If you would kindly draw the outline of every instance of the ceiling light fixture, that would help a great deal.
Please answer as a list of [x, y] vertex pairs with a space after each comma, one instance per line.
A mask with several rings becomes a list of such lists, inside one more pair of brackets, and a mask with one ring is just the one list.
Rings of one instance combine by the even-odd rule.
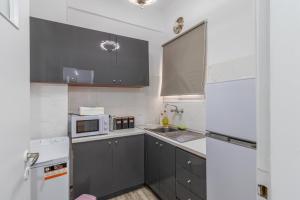
[[130, 3], [140, 6], [141, 8], [145, 8], [144, 7], [152, 4], [156, 2], [156, 0], [129, 0]]
[[107, 41], [102, 41], [100, 45], [101, 49], [106, 51], [113, 52], [111, 51], [115, 51], [119, 49], [120, 49], [120, 44], [117, 42], [109, 40], [105, 40]]

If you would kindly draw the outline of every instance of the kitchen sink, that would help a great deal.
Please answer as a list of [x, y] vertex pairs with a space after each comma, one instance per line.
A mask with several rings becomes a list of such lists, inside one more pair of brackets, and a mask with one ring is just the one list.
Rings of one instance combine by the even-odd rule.
[[177, 131], [179, 130], [174, 128], [168, 127], [169, 128], [162, 127], [158, 127], [160, 128], [151, 129], [147, 129], [149, 130], [156, 133], [168, 133]]
[[158, 127], [160, 128], [150, 129], [145, 129], [152, 132], [153, 132], [157, 134], [168, 138], [178, 142], [182, 143], [199, 139], [205, 138], [205, 135], [203, 134], [187, 130], [182, 131], [175, 128], [168, 127], [170, 128]]

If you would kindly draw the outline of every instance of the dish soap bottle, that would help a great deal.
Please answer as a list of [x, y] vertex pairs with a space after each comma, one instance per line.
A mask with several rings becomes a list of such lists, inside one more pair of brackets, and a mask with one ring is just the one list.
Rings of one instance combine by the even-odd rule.
[[163, 127], [168, 128], [169, 126], [169, 118], [168, 118], [166, 110], [165, 109], [162, 117], [162, 121], [161, 122]]

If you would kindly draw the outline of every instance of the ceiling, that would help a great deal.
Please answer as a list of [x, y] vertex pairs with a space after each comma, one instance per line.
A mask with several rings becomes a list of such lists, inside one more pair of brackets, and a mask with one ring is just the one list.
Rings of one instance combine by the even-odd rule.
[[179, 1], [183, 1], [181, 0], [157, 0], [157, 2], [153, 5], [152, 6], [157, 8], [161, 10], [164, 10], [168, 9], [168, 8], [170, 5], [175, 3]]
[[[167, 10], [170, 6], [177, 3], [181, 3], [185, 1], [183, 0], [156, 0], [157, 2], [155, 4], [151, 5], [148, 6], [143, 9], [153, 10], [155, 9], [163, 11]], [[124, 0], [127, 1], [128, 3], [128, 0]]]

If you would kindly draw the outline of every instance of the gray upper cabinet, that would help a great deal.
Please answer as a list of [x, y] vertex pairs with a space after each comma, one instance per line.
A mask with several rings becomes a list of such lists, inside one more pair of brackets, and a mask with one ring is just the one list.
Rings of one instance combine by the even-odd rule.
[[134, 86], [138, 83], [145, 86], [149, 86], [149, 67], [146, 67], [149, 65], [148, 42], [146, 41], [139, 40], [122, 36], [117, 36], [117, 42], [120, 46], [120, 49], [116, 51], [117, 57], [117, 63], [116, 67], [118, 68], [115, 70], [122, 73], [117, 73], [119, 83], [121, 84]]
[[[120, 36], [112, 34], [59, 23], [31, 17], [30, 22], [30, 46], [31, 82], [67, 83], [73, 85], [85, 85], [142, 87], [149, 85], [149, 65], [148, 42], [141, 40]], [[119, 43], [120, 48], [114, 51], [109, 48], [103, 49], [100, 44], [106, 41]]]
[[30, 26], [30, 61], [31, 67], [30, 71], [31, 81], [38, 82], [48, 82], [63, 83], [63, 72], [62, 68], [63, 63], [63, 59], [67, 59], [70, 58], [68, 49], [76, 48], [75, 44], [72, 44], [69, 38], [74, 37], [72, 34], [73, 31], [69, 27], [67, 28], [60, 24], [37, 19], [31, 17]]
[[[92, 30], [85, 29], [77, 27], [72, 27], [75, 37], [71, 38], [76, 47], [74, 49], [70, 49], [71, 53], [70, 58], [65, 60], [65, 66], [69, 68], [75, 68], [87, 73], [90, 72], [94, 74], [86, 77], [80, 81], [70, 82], [72, 84], [92, 83], [93, 84], [113, 84], [112, 79], [114, 75], [111, 69], [115, 64], [116, 61], [114, 53], [112, 52], [101, 49], [100, 45], [102, 41], [110, 40], [114, 40], [115, 36], [111, 34], [106, 33]], [[69, 27], [69, 25], [62, 25], [65, 27]], [[82, 73], [83, 76], [86, 73]]]

